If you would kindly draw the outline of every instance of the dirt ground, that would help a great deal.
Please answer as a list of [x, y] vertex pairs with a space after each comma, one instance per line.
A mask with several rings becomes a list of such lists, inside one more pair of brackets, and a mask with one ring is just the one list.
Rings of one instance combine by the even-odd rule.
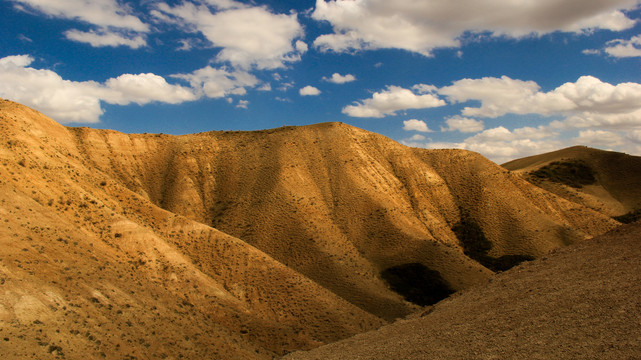
[[557, 251], [544, 258], [527, 263], [495, 276], [487, 285], [474, 287], [436, 305], [422, 314], [346, 340], [307, 352], [290, 354], [286, 359], [641, 359], [641, 222], [618, 228], [602, 236]]

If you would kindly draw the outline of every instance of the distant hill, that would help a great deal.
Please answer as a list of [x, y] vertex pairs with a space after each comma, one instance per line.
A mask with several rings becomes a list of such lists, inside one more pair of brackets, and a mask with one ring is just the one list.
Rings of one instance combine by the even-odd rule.
[[[507, 169], [513, 171], [533, 183], [568, 200], [576, 202], [611, 216], [619, 216], [641, 209], [641, 157], [615, 152], [599, 150], [583, 146], [576, 146], [557, 151], [515, 160], [502, 165]], [[578, 179], [583, 176], [584, 185]]]
[[558, 250], [544, 258], [524, 264], [493, 277], [489, 283], [469, 289], [426, 310], [420, 314], [367, 333], [310, 351], [291, 354], [286, 359], [296, 360], [367, 359], [563, 359], [638, 359], [641, 355], [641, 340], [639, 336], [639, 321], [641, 314], [638, 295], [641, 291], [641, 223], [635, 223], [590, 240]]
[[477, 154], [460, 150], [426, 150], [405, 147], [387, 138], [337, 122], [250, 132], [212, 132], [180, 136], [157, 134], [125, 134], [114, 131], [64, 127], [30, 108], [0, 99], [0, 285], [1, 355], [5, 358], [24, 358], [63, 354], [67, 358], [105, 357], [110, 358], [269, 358], [300, 349], [309, 349], [372, 329], [421, 309], [417, 304], [430, 298], [417, 283], [433, 283], [434, 293], [446, 294], [486, 282], [495, 270], [503, 270], [523, 260], [542, 256], [553, 250], [612, 229], [619, 224], [603, 214], [547, 192]]

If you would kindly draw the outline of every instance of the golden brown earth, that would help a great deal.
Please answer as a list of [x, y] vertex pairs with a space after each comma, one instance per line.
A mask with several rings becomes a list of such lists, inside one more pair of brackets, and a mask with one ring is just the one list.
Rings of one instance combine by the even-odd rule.
[[[619, 216], [635, 210], [641, 209], [641, 157], [617, 152], [600, 150], [583, 146], [575, 146], [568, 148], [543, 154], [510, 161], [501, 166], [522, 176], [527, 180], [545, 189], [571, 201], [584, 205], [610, 216]], [[578, 188], [531, 175], [537, 170], [554, 162], [566, 162], [568, 161], [579, 161], [591, 169], [594, 174], [595, 182]]]
[[491, 278], [489, 283], [474, 287], [441, 302], [420, 314], [367, 333], [313, 350], [307, 353], [299, 352], [289, 355], [287, 359], [349, 360], [364, 359], [403, 359], [407, 360], [442, 359], [640, 359], [641, 355], [641, 243], [641, 221], [617, 229], [604, 235], [564, 248], [535, 261], [527, 262]]
[[477, 154], [459, 150], [426, 150], [405, 147], [387, 138], [337, 122], [252, 132], [212, 132], [179, 136], [156, 134], [125, 134], [114, 131], [64, 127], [30, 108], [0, 99], [0, 345], [0, 358], [222, 358], [269, 358], [300, 349], [309, 349], [375, 328], [420, 309], [395, 292], [381, 279], [381, 271], [401, 264], [420, 263], [439, 274], [454, 291], [484, 283], [494, 273], [467, 256], [452, 229], [464, 219], [476, 223], [493, 246], [488, 256], [521, 255], [540, 257], [557, 248], [606, 232], [619, 224], [609, 217], [539, 188]]

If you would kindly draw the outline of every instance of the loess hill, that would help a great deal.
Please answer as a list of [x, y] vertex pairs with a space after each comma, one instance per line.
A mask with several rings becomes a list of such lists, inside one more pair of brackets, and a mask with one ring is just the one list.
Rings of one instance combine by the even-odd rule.
[[529, 181], [545, 189], [571, 201], [584, 205], [610, 216], [620, 216], [641, 211], [641, 157], [617, 152], [607, 151], [581, 146], [575, 146], [561, 150], [511, 161], [502, 166], [520, 175]]
[[125, 134], [114, 131], [64, 127], [37, 112], [14, 102], [0, 100], [0, 253], [0, 355], [4, 358], [63, 356], [69, 359], [102, 356], [109, 358], [269, 358], [302, 349], [309, 349], [372, 329], [420, 309], [408, 301], [380, 274], [418, 265], [454, 292], [486, 281], [493, 273], [489, 260], [539, 257], [553, 250], [612, 229], [619, 224], [603, 214], [545, 191], [477, 154], [459, 150], [426, 150], [405, 147], [387, 138], [339, 123], [332, 123], [250, 132], [212, 132], [179, 136], [156, 134]]

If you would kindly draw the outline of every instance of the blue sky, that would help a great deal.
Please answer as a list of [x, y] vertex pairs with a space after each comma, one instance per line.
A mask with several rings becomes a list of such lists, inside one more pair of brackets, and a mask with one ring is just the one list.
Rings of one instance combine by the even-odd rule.
[[250, 130], [333, 121], [340, 121], [387, 136], [406, 145], [429, 148], [462, 148], [476, 151], [497, 162], [580, 144], [641, 155], [641, 6], [639, 0], [482, 0], [349, 0], [245, 1], [223, 0], [134, 1], [118, 0], [3, 0], [0, 4], [0, 96], [35, 108], [66, 125], [114, 129], [125, 132], [183, 134], [214, 130]]

